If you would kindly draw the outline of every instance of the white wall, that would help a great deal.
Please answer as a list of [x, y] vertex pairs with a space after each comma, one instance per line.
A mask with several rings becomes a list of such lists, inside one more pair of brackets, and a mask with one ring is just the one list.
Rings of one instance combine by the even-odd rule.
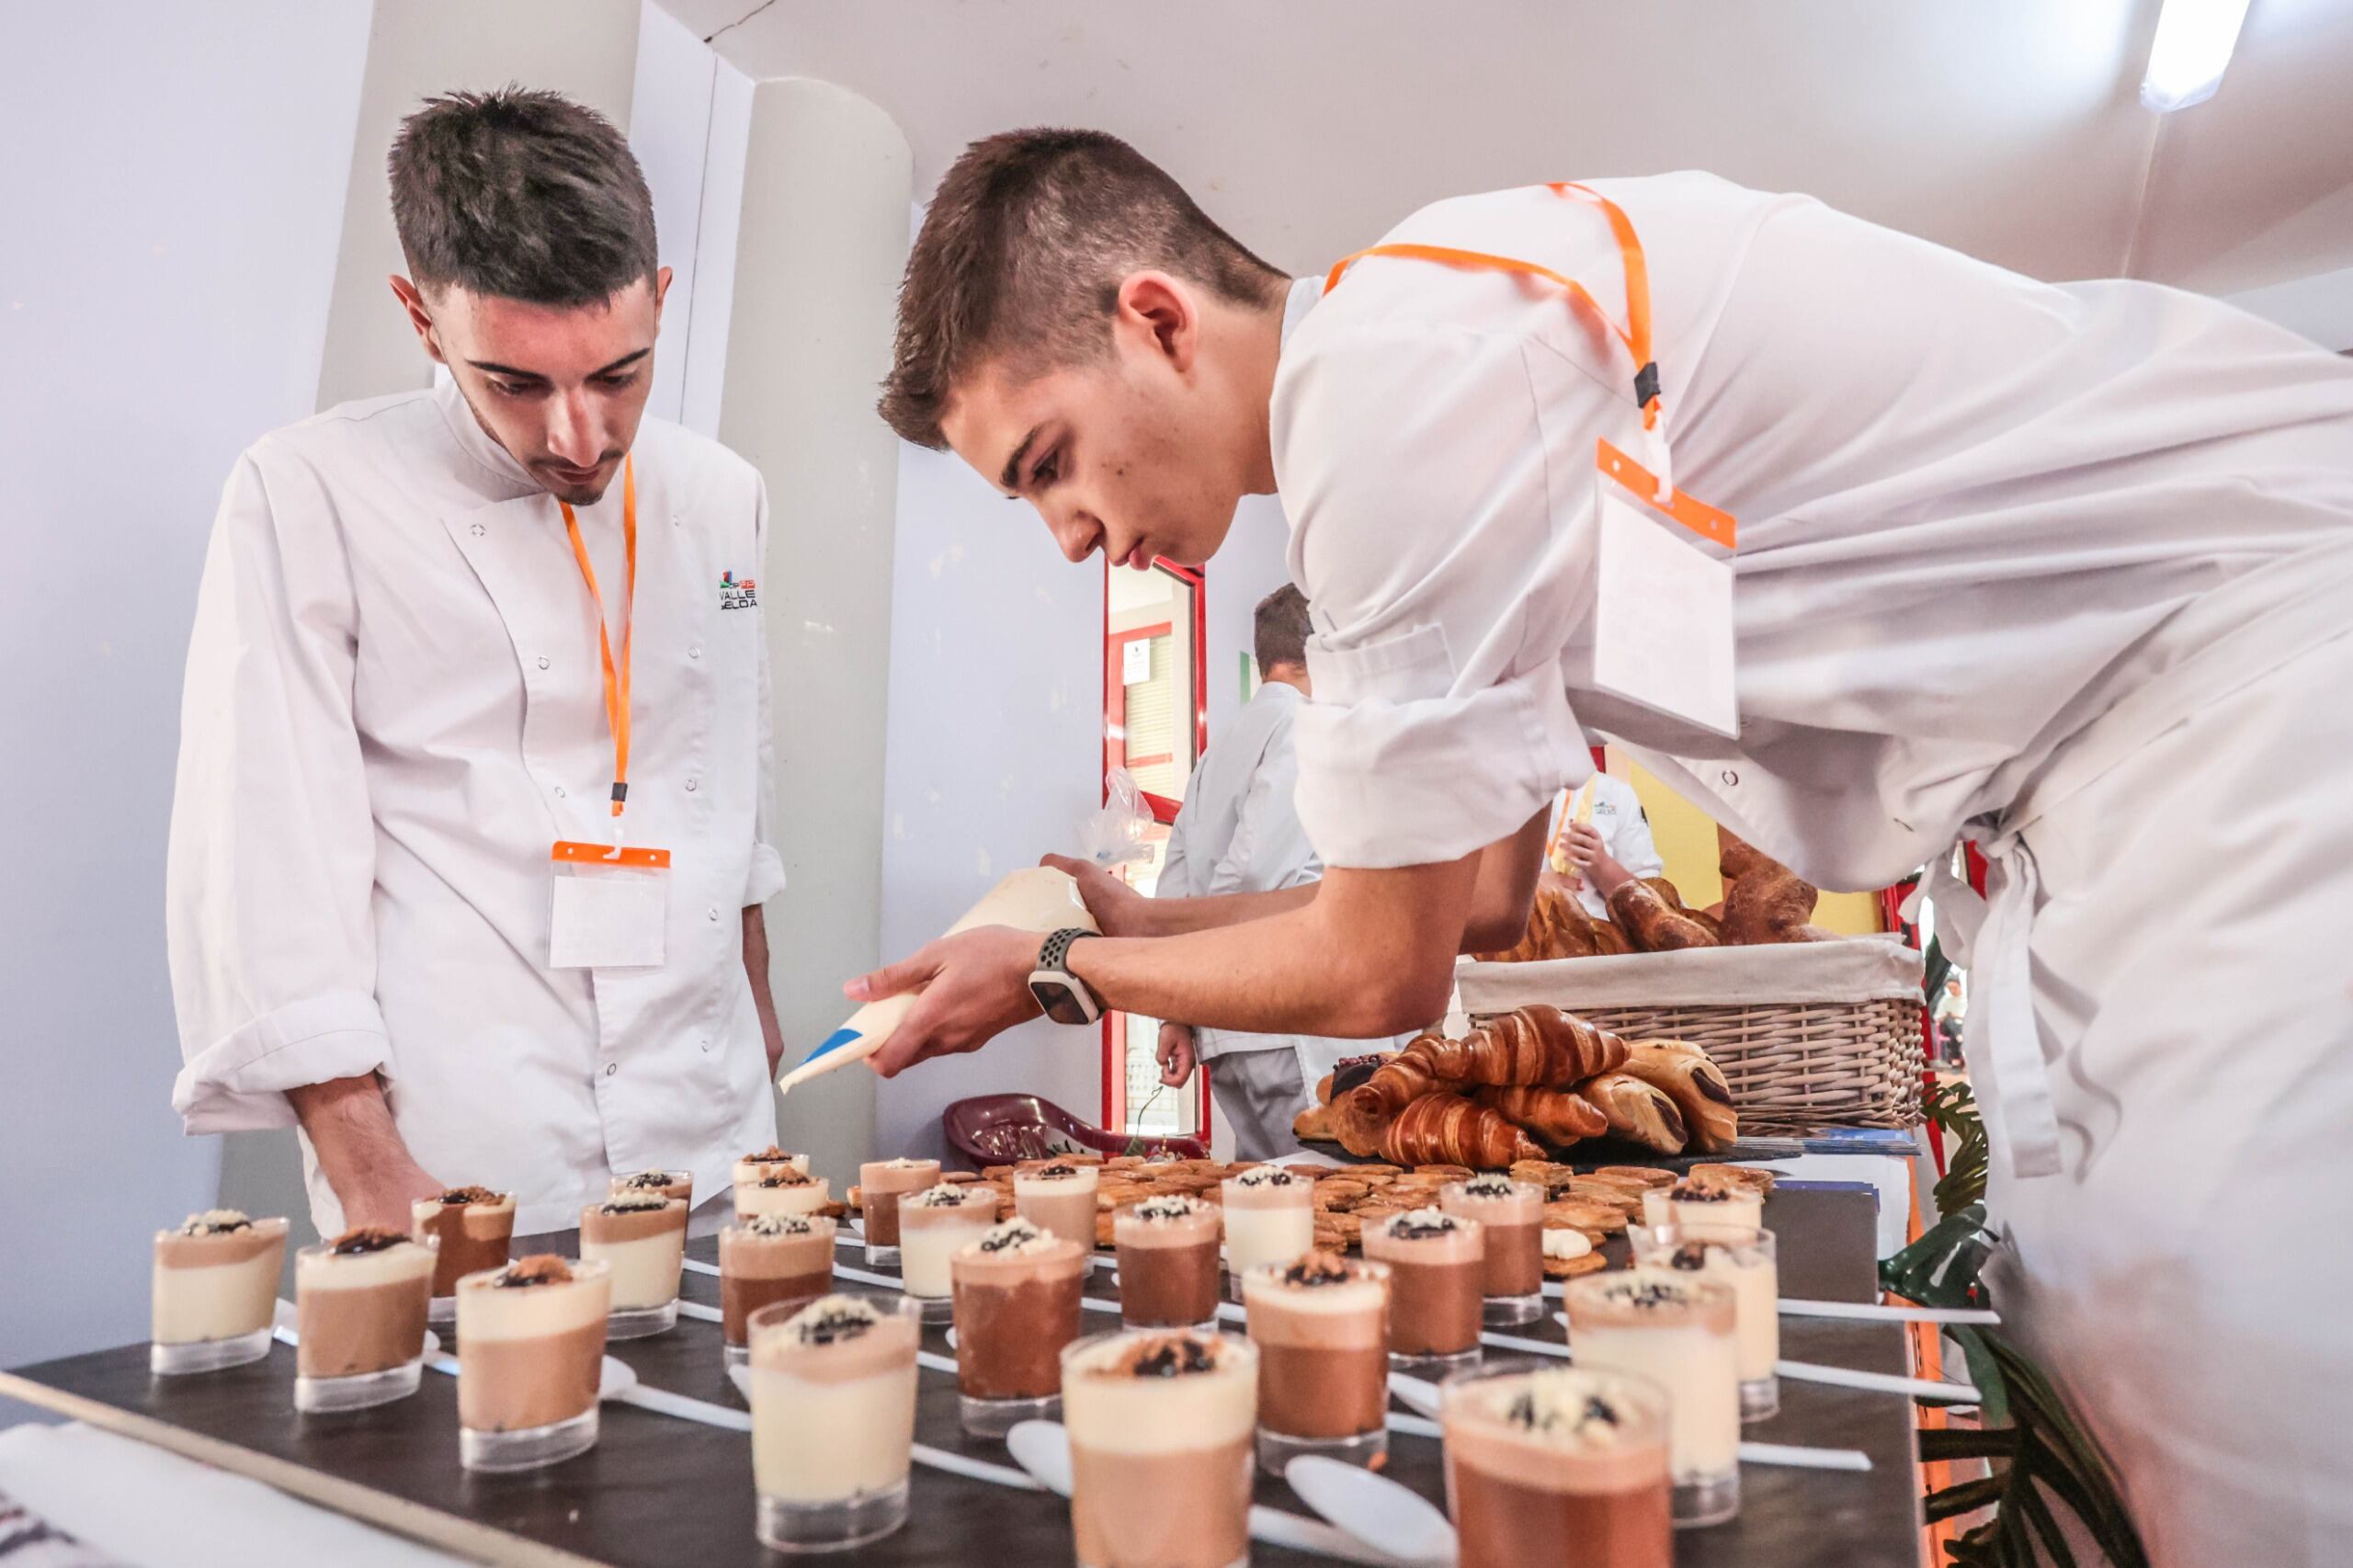
[[179, 1056], [162, 941], [163, 858], [177, 731], [180, 676], [202, 553], [221, 488], [239, 451], [262, 431], [309, 414], [315, 397], [369, 14], [366, 0], [247, 0], [235, 7], [145, 4], [10, 7], [8, 87], [0, 99], [0, 531], [7, 560], [0, 587], [0, 726], [11, 762], [0, 771], [0, 820], [8, 844], [0, 946], [0, 1187], [41, 1201], [0, 1205], [0, 1366], [144, 1337], [149, 1233], [213, 1199], [219, 1145], [184, 1138], [167, 1098]]

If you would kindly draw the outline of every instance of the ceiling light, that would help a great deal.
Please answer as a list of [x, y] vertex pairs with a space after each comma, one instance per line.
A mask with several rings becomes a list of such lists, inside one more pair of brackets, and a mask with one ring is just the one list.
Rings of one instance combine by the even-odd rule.
[[2231, 59], [2249, 0], [2165, 0], [2140, 95], [2143, 108], [2163, 114], [2201, 103], [2214, 95]]

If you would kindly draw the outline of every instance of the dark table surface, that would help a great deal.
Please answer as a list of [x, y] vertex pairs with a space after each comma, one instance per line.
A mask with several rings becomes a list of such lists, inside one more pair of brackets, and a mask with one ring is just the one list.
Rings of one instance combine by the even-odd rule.
[[[291, 1408], [295, 1352], [278, 1344], [263, 1361], [220, 1373], [168, 1379], [150, 1377], [144, 1344], [43, 1363], [0, 1376], [0, 1391], [192, 1455], [462, 1554], [495, 1562], [672, 1565], [777, 1564], [752, 1534], [755, 1497], [746, 1436], [608, 1402], [595, 1449], [551, 1468], [521, 1475], [471, 1475], [458, 1466], [455, 1379], [428, 1372], [416, 1396], [376, 1410], [325, 1416], [298, 1416]], [[1875, 1467], [1864, 1474], [1744, 1466], [1742, 1515], [1730, 1524], [1677, 1535], [1680, 1568], [1870, 1565], [1912, 1568], [1921, 1560], [1914, 1407], [1906, 1398], [1783, 1381], [1781, 1414], [1743, 1431], [1752, 1440], [1862, 1449]], [[1055, 1495], [1016, 1491], [917, 1467], [913, 1474], [914, 1515], [904, 1530], [838, 1561], [881, 1565], [1055, 1564], [1074, 1561], [1066, 1503]], [[1767, 1201], [1766, 1222], [1778, 1234], [1784, 1296], [1855, 1301], [1875, 1300], [1873, 1199], [1868, 1192], [1783, 1186]], [[723, 1369], [717, 1324], [683, 1319], [671, 1334], [610, 1346], [648, 1385], [740, 1409], [742, 1403]], [[1783, 1317], [1784, 1358], [1889, 1373], [1909, 1371], [1902, 1328], [1894, 1324]], [[965, 1437], [958, 1423], [954, 1377], [927, 1369], [920, 1375], [918, 1440], [1009, 1464], [1002, 1444]], [[1437, 1440], [1392, 1432], [1387, 1474], [1443, 1504], [1440, 1449]], [[1258, 1501], [1309, 1513], [1281, 1483], [1260, 1477]], [[717, 1279], [688, 1271], [684, 1298], [715, 1306]], [[1259, 1546], [1253, 1562], [1272, 1568], [1324, 1560]], [[1549, 1320], [1512, 1332], [1559, 1342], [1563, 1330]], [[939, 1328], [928, 1328], [926, 1347], [952, 1357]], [[1109, 1274], [1097, 1271], [1089, 1293], [1112, 1295]], [[716, 1244], [702, 1238], [688, 1252], [710, 1262]], [[1113, 1324], [1110, 1314], [1088, 1312], [1087, 1331]], [[569, 1233], [537, 1250], [571, 1251]], [[862, 1254], [845, 1247], [842, 1261], [862, 1267]]]

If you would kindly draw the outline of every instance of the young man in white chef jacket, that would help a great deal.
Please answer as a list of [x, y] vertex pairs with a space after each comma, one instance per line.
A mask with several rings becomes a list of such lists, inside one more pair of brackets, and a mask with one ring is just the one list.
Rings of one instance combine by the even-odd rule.
[[[188, 660], [167, 883], [169, 949], [186, 1063], [172, 1096], [192, 1134], [300, 1124], [316, 1222], [408, 1227], [411, 1199], [470, 1182], [517, 1195], [518, 1233], [563, 1227], [620, 1172], [691, 1169], [699, 1197], [724, 1193], [734, 1155], [774, 1136], [768, 1074], [779, 1051], [760, 905], [784, 884], [768, 833], [767, 680], [758, 594], [767, 509], [757, 472], [711, 441], [643, 415], [664, 289], [649, 192], [624, 140], [608, 121], [552, 94], [512, 89], [438, 98], [405, 122], [390, 154], [392, 208], [409, 272], [391, 283], [444, 384], [341, 406], [256, 441], [231, 474], [210, 546]], [[592, 863], [613, 846], [669, 852], [667, 874]], [[556, 862], [559, 843], [590, 846], [583, 865]]]
[[[1280, 489], [1293, 574], [1315, 607], [1314, 699], [1297, 719], [1300, 814], [1328, 869], [1314, 889], [1206, 901], [1136, 901], [1088, 876], [1105, 937], [1070, 945], [1063, 971], [1106, 1005], [1236, 1028], [1379, 1034], [1441, 1006], [1454, 951], [1507, 947], [1522, 929], [1552, 797], [1588, 772], [1587, 724], [1803, 877], [1832, 889], [1883, 886], [1974, 836], [1995, 863], [1990, 910], [1943, 881], [1946, 928], [1974, 926], [1969, 1053], [1992, 1131], [2005, 1317], [2042, 1353], [2117, 1463], [2156, 1563], [2326, 1563], [2353, 1534], [2353, 1360], [2323, 1302], [2353, 1297], [2353, 1251], [2313, 1235], [2310, 1202], [2353, 1182], [2353, 995], [2341, 934], [2353, 885], [2353, 365], [2218, 302], [2137, 282], [2044, 285], [1794, 198], [1688, 174], [1461, 197], [1415, 212], [1340, 278], [1284, 278], [1217, 229], [1164, 173], [1108, 137], [1045, 131], [977, 143], [942, 181], [909, 264], [886, 416], [1036, 506], [1069, 559], [1207, 561], [1245, 494]], [[1033, 1010], [1034, 935], [962, 932], [851, 985], [855, 996], [930, 983], [877, 1068], [974, 1046]], [[1728, 573], [1704, 571], [1710, 518], [1689, 497], [1738, 519]], [[1607, 595], [1665, 552], [1679, 596]], [[1629, 646], [1656, 654], [1661, 624], [1700, 652], [1628, 672]]]
[[1581, 784], [1563, 791], [1551, 809], [1552, 832], [1548, 840], [1541, 880], [1554, 881], [1572, 894], [1587, 916], [1608, 919], [1608, 897], [1626, 882], [1662, 876], [1665, 869], [1638, 796], [1630, 784], [1611, 775], [1597, 771]]
[[[1323, 869], [1295, 811], [1294, 719], [1312, 687], [1303, 652], [1311, 632], [1307, 602], [1295, 585], [1287, 584], [1260, 601], [1254, 613], [1254, 650], [1261, 679], [1259, 688], [1196, 766], [1169, 837], [1155, 898], [1194, 898], [1292, 889], [1314, 882]], [[1164, 1085], [1179, 1087], [1190, 1080], [1196, 1061], [1209, 1074], [1218, 1107], [1233, 1129], [1236, 1159], [1271, 1159], [1299, 1150], [1292, 1122], [1312, 1101], [1314, 1085], [1342, 1059], [1394, 1043], [1297, 1034], [1237, 1032], [1170, 1021], [1162, 1024], [1157, 1051]]]

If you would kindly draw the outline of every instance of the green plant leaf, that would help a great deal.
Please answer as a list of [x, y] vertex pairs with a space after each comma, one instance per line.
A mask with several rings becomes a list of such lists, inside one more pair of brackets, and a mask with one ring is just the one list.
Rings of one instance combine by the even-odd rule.
[[2006, 1487], [2006, 1478], [2003, 1475], [1995, 1475], [1945, 1488], [1924, 1498], [1924, 1515], [1927, 1522], [1934, 1523], [2000, 1503]]

